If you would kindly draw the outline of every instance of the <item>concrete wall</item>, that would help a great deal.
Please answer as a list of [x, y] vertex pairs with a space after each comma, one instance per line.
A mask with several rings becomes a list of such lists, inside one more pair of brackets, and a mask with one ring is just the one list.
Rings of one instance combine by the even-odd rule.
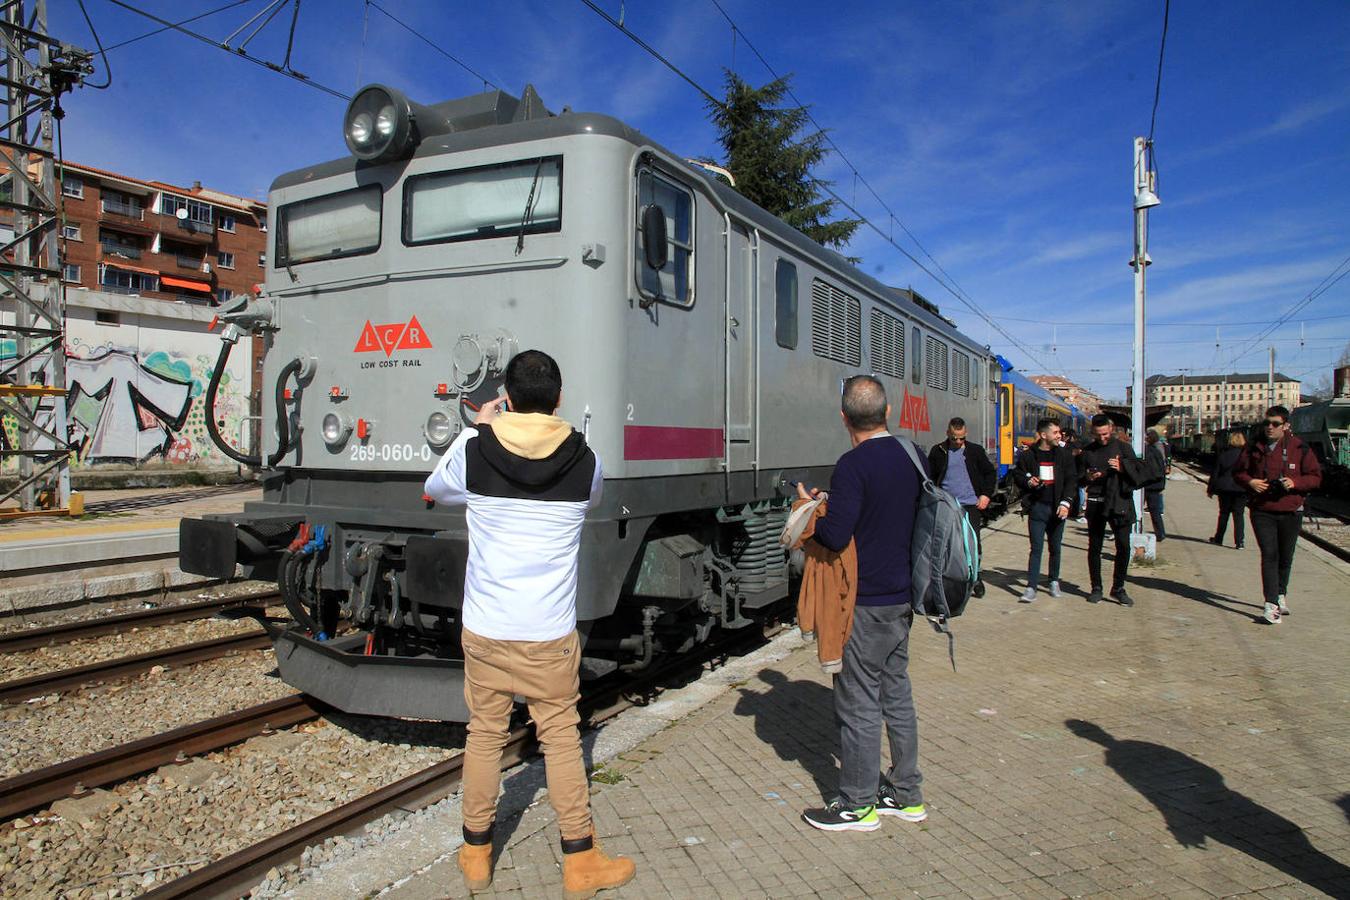
[[[206, 432], [203, 400], [221, 345], [216, 334], [207, 330], [213, 311], [197, 305], [71, 289], [67, 294], [67, 396], [70, 435], [79, 446], [75, 467], [160, 464], [185, 467], [234, 469], [235, 463], [219, 451]], [[252, 341], [245, 339], [236, 344], [217, 396], [216, 417], [222, 433], [237, 442], [241, 426], [249, 414], [249, 391], [254, 365]], [[17, 443], [15, 423], [6, 416], [3, 426], [10, 440]], [[0, 358], [15, 356], [13, 341], [0, 345]], [[18, 461], [6, 459], [4, 472], [16, 471]]]

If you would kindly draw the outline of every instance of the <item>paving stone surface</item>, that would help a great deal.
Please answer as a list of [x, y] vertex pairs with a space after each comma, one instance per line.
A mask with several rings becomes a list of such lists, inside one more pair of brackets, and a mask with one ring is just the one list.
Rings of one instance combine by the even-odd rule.
[[[911, 646], [929, 821], [919, 826], [888, 819], [877, 832], [828, 834], [808, 828], [798, 814], [833, 793], [837, 778], [831, 691], [810, 647], [798, 651], [606, 765], [592, 786], [596, 823], [605, 848], [637, 859], [638, 877], [615, 897], [1066, 897], [1350, 896], [1350, 674], [1345, 659], [1350, 616], [1350, 566], [1300, 545], [1289, 600], [1294, 613], [1279, 626], [1260, 625], [1259, 568], [1254, 540], [1242, 551], [1208, 545], [1215, 509], [1195, 483], [1172, 483], [1167, 492], [1170, 538], [1161, 545], [1158, 563], [1130, 575], [1135, 608], [1086, 604], [1085, 528], [1070, 523], [1065, 536], [1064, 597], [1020, 605], [1027, 548], [1024, 519], [1008, 514], [986, 536], [990, 591], [958, 624], [956, 673], [941, 638], [916, 626]], [[493, 897], [557, 896], [560, 857], [552, 811], [543, 803], [502, 824]], [[385, 892], [401, 900], [466, 895], [452, 857]]]

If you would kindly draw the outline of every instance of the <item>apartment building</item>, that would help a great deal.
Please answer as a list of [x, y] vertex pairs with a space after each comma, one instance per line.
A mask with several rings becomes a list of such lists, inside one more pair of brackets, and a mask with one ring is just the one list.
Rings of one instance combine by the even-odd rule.
[[1153, 375], [1146, 380], [1146, 404], [1171, 404], [1174, 408], [1167, 421], [1178, 432], [1184, 426], [1187, 431], [1210, 424], [1256, 422], [1270, 405], [1282, 405], [1292, 410], [1299, 405], [1301, 383], [1277, 371], [1274, 376], [1274, 400], [1268, 396], [1268, 372], [1212, 375]]
[[1103, 402], [1102, 398], [1093, 392], [1061, 376], [1047, 375], [1033, 375], [1029, 378], [1041, 387], [1077, 408], [1080, 412], [1089, 417], [1098, 413]]
[[266, 204], [202, 187], [200, 183], [184, 188], [156, 181], [146, 181], [78, 164], [66, 163], [61, 185], [65, 212], [61, 235], [63, 247], [63, 279], [69, 287], [205, 305], [217, 305], [244, 293], [263, 280], [266, 248]]

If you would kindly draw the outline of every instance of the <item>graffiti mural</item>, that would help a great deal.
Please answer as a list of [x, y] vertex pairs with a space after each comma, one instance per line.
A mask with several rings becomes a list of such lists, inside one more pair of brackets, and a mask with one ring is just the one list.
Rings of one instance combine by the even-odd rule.
[[68, 414], [73, 439], [80, 447], [78, 454], [82, 460], [142, 462], [152, 457], [168, 455], [174, 444], [177, 433], [185, 423], [192, 403], [192, 380], [173, 377], [140, 362], [131, 353], [109, 350], [91, 359], [69, 359], [67, 364]]
[[[67, 414], [69, 438], [76, 448], [74, 465], [155, 463], [199, 467], [235, 467], [209, 439], [204, 418], [204, 394], [216, 363], [219, 341], [199, 322], [173, 322], [147, 317], [140, 319], [156, 325], [127, 322], [115, 329], [71, 316], [67, 323]], [[249, 354], [237, 352], [222, 376], [215, 409], [221, 433], [236, 440], [249, 414], [248, 380]], [[17, 441], [17, 425], [6, 416], [1, 425], [10, 439]], [[0, 346], [0, 358], [14, 355], [14, 349]], [[5, 470], [14, 469], [16, 460], [6, 459]]]

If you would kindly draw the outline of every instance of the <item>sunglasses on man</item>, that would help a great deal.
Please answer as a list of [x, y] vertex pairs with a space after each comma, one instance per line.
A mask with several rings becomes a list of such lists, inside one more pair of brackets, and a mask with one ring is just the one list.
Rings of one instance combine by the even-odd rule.
[[1281, 428], [1285, 426], [1286, 422], [1279, 420], [1266, 420], [1264, 424], [1268, 428]]

